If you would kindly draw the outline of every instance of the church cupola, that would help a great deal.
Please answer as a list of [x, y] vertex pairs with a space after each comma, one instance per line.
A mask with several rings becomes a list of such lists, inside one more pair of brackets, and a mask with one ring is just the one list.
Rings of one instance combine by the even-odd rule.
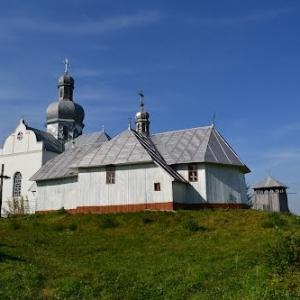
[[67, 58], [65, 61], [65, 70], [64, 74], [60, 76], [58, 82], [59, 100], [69, 100], [73, 101], [74, 80], [68, 73], [69, 71], [69, 62]]
[[136, 113], [135, 122], [136, 126], [136, 130], [137, 132], [148, 136], [150, 132], [149, 127], [150, 127], [149, 114], [149, 113], [144, 110], [144, 95], [142, 90], [139, 94], [140, 98], [140, 111]]
[[46, 119], [47, 131], [60, 141], [66, 142], [75, 138], [82, 134], [84, 126], [83, 122], [85, 113], [83, 108], [78, 104], [73, 101], [74, 80], [69, 74], [69, 62], [66, 58], [65, 63], [65, 70], [64, 74], [59, 77], [58, 82], [58, 100], [50, 104], [47, 109]]

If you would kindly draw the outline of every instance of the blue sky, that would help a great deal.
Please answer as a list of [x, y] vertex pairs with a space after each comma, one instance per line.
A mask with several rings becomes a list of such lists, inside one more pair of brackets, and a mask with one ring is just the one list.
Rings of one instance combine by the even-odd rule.
[[2, 141], [15, 127], [22, 115], [33, 127], [44, 128], [46, 106], [57, 97], [56, 82], [58, 76], [64, 71], [63, 61], [66, 56], [71, 60], [71, 73], [76, 80], [75, 100], [85, 107], [85, 132], [100, 130], [103, 124], [108, 133], [114, 135], [127, 127], [128, 118], [134, 116], [138, 106], [138, 90], [144, 88], [146, 107], [151, 114], [151, 131], [156, 132], [200, 126], [210, 124], [212, 115], [216, 111], [216, 125], [252, 171], [247, 177], [247, 183], [252, 184], [264, 177], [269, 173], [290, 187], [290, 207], [295, 212], [300, 214], [300, 120], [299, 116], [300, 102], [300, 1], [225, 0], [213, 1], [168, 1], [56, 0], [32, 1], [0, 0], [0, 137]]

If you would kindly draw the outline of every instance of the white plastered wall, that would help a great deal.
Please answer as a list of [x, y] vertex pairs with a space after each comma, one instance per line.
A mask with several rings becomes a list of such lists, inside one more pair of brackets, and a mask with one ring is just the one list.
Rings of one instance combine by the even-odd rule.
[[22, 176], [21, 193], [22, 198], [28, 199], [29, 208], [28, 208], [30, 213], [35, 212], [35, 191], [29, 191], [34, 182], [29, 180], [39, 169], [42, 165], [42, 163], [58, 154], [55, 153], [43, 151], [43, 142], [37, 142], [35, 134], [32, 130], [27, 130], [22, 120], [21, 120], [14, 132], [7, 137], [0, 152], [0, 165], [4, 163], [5, 175], [11, 177], [10, 179], [4, 180], [3, 189], [3, 202], [2, 211], [5, 213], [8, 209], [8, 201], [11, 201], [13, 190], [13, 179], [16, 173], [20, 172]]

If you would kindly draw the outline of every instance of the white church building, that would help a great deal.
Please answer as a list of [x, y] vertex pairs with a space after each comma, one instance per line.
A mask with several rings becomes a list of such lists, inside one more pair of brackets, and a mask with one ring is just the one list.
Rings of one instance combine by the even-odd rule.
[[28, 199], [30, 204], [29, 212], [44, 213], [64, 208], [74, 213], [91, 213], [136, 211], [148, 209], [159, 210], [213, 208], [248, 208], [248, 203], [245, 180], [245, 174], [251, 172], [213, 125], [201, 127], [152, 134], [150, 130], [150, 114], [144, 110], [144, 95], [140, 94], [140, 109], [135, 118], [135, 128], [129, 127], [112, 139], [105, 131], [83, 134], [84, 109], [73, 101], [74, 79], [66, 72], [58, 80], [58, 100], [49, 105], [47, 112], [47, 132], [29, 127], [23, 119], [14, 132], [6, 139], [0, 153], [0, 163], [5, 165], [5, 174], [12, 178], [4, 181], [3, 192], [3, 211], [7, 210], [7, 204], [12, 199], [20, 197]]

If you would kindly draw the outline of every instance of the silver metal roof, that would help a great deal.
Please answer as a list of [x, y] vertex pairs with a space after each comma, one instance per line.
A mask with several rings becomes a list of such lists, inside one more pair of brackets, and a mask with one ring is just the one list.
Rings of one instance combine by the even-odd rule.
[[215, 126], [208, 126], [204, 127], [201, 127], [183, 130], [166, 132], [158, 134], [152, 135], [151, 138], [158, 150], [169, 165], [195, 162], [204, 162], [228, 165], [232, 165], [240, 167], [244, 170], [245, 173], [250, 172], [248, 168], [240, 159], [228, 143], [214, 127]]
[[151, 157], [140, 143], [132, 130], [126, 130], [121, 133], [97, 149], [94, 150], [80, 160], [76, 164], [77, 167], [88, 167], [103, 166], [113, 164], [126, 164], [130, 163], [153, 162]]
[[287, 188], [287, 186], [286, 185], [282, 183], [270, 176], [268, 176], [268, 177], [254, 185], [253, 188], [253, 189], [257, 189], [274, 188]]
[[25, 124], [27, 130], [30, 130], [34, 132], [36, 137], [37, 141], [42, 141], [45, 150], [57, 153], [61, 153], [63, 150], [63, 144], [59, 141], [51, 134], [47, 132], [39, 130], [35, 128], [29, 127], [29, 126]]
[[76, 162], [79, 161], [89, 153], [94, 150], [99, 148], [103, 143], [109, 140], [109, 136], [104, 132], [97, 132], [99, 133], [87, 134], [83, 135], [80, 139], [80, 142], [76, 143], [77, 139], [76, 140], [73, 148], [69, 142], [64, 152], [49, 161], [39, 169], [39, 171], [33, 175], [33, 177], [29, 180], [33, 180], [37, 181], [42, 180], [48, 180], [58, 178], [62, 178], [76, 176], [78, 173], [76, 169], [72, 169], [72, 165]]
[[68, 149], [74, 146], [76, 147], [79, 146], [91, 144], [101, 144], [111, 139], [109, 135], [106, 132], [102, 131], [103, 132], [98, 132], [83, 134], [77, 137], [74, 141], [70, 141], [65, 144], [65, 149]]
[[[70, 176], [77, 173], [76, 169], [110, 165], [131, 164], [153, 162], [161, 167], [167, 172], [176, 180], [185, 182], [181, 175], [176, 172], [171, 166], [177, 164], [199, 162], [213, 163], [218, 164], [236, 166], [246, 173], [250, 171], [247, 166], [243, 163], [227, 142], [213, 126], [206, 126], [197, 128], [167, 132], [152, 135], [148, 137], [138, 133], [132, 129], [124, 131], [109, 141], [107, 136], [103, 136], [104, 140], [99, 137], [94, 137], [93, 134], [84, 137], [84, 135], [75, 140], [75, 149], [67, 145], [67, 151], [45, 165], [34, 175], [33, 180], [44, 180], [61, 177]], [[95, 143], [91, 143], [94, 139]], [[89, 144], [93, 146], [88, 147]]]

